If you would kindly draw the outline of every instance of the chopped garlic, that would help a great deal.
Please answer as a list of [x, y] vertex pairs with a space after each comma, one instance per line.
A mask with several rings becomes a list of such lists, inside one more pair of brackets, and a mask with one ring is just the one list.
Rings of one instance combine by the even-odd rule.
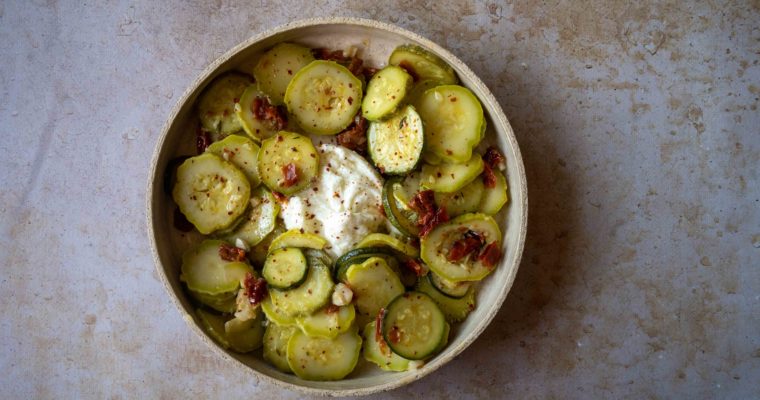
[[344, 306], [350, 304], [353, 297], [353, 293], [351, 289], [346, 285], [342, 283], [338, 283], [335, 287], [332, 296], [332, 303], [337, 306]]
[[249, 251], [250, 249], [246, 242], [240, 238], [236, 238], [235, 241], [235, 245], [236, 247], [245, 251]]

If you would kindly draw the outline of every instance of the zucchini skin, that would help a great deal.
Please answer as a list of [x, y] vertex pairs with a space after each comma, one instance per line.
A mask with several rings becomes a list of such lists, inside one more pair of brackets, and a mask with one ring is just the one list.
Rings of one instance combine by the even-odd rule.
[[385, 121], [375, 122], [370, 122], [367, 132], [368, 152], [374, 165], [387, 175], [404, 175], [414, 170], [420, 163], [424, 146], [424, 129], [422, 120], [412, 105], [407, 105]]
[[[411, 360], [422, 360], [428, 358], [441, 348], [440, 343], [445, 340], [446, 332], [446, 320], [444, 315], [432, 298], [427, 294], [420, 292], [406, 292], [398, 296], [389, 303], [382, 317], [382, 331], [385, 341], [394, 352], [404, 358]], [[421, 327], [414, 323], [429, 323], [429, 326]], [[407, 326], [410, 322], [413, 326]]]
[[389, 65], [377, 72], [370, 80], [367, 86], [365, 96], [362, 102], [362, 116], [370, 121], [376, 122], [384, 120], [396, 111], [401, 106], [413, 84], [413, 78], [402, 68], [393, 65]]

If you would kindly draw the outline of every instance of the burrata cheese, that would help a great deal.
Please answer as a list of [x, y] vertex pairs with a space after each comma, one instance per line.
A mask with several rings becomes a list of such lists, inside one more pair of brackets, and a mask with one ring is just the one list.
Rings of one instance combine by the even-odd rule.
[[282, 206], [281, 216], [287, 229], [301, 229], [305, 232], [319, 235], [325, 238], [329, 243], [325, 250], [334, 258], [343, 254], [352, 248], [368, 234], [379, 231], [381, 226], [385, 225], [386, 219], [382, 211], [382, 192], [383, 182], [381, 176], [363, 157], [344, 147], [331, 144], [323, 144], [318, 147], [320, 162], [318, 177], [312, 185], [292, 196]]

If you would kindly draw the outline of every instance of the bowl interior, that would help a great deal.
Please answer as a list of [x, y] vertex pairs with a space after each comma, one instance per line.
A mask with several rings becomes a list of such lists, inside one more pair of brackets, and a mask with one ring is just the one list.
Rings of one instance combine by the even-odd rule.
[[[351, 19], [333, 19], [329, 20], [310, 20], [294, 23], [242, 43], [208, 67], [178, 103], [164, 129], [153, 162], [153, 169], [148, 196], [148, 223], [159, 273], [177, 305], [191, 326], [209, 345], [226, 358], [235, 360], [263, 377], [292, 388], [315, 394], [346, 395], [365, 394], [397, 387], [415, 380], [431, 372], [450, 360], [467, 347], [486, 327], [498, 310], [511, 286], [518, 267], [525, 235], [527, 216], [527, 192], [523, 165], [513, 132], [498, 103], [481, 81], [460, 61], [448, 52], [428, 40], [393, 26], [372, 21]], [[302, 380], [293, 375], [281, 373], [262, 360], [260, 351], [245, 355], [225, 351], [206, 335], [195, 316], [194, 307], [184, 290], [179, 278], [182, 252], [200, 238], [193, 235], [181, 235], [172, 226], [173, 203], [170, 196], [164, 189], [164, 173], [170, 160], [180, 155], [194, 154], [195, 123], [194, 102], [206, 84], [220, 74], [236, 68], [249, 73], [258, 56], [273, 45], [285, 40], [310, 46], [343, 49], [356, 46], [366, 65], [377, 67], [384, 66], [392, 50], [398, 45], [412, 43], [422, 46], [446, 60], [456, 71], [463, 84], [472, 90], [482, 102], [488, 125], [486, 137], [480, 145], [481, 151], [494, 143], [504, 152], [507, 160], [506, 176], [509, 186], [510, 203], [496, 216], [504, 235], [505, 253], [500, 265], [481, 283], [477, 298], [477, 306], [465, 321], [453, 327], [448, 347], [419, 370], [396, 373], [384, 372], [360, 359], [358, 368], [345, 379], [337, 382], [318, 382]]]

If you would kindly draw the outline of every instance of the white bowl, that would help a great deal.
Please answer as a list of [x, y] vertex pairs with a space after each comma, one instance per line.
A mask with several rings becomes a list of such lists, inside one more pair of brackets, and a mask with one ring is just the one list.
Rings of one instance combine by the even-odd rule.
[[[527, 226], [527, 189], [523, 163], [513, 131], [496, 99], [481, 81], [462, 61], [438, 45], [418, 35], [392, 25], [370, 20], [347, 18], [329, 18], [297, 21], [253, 37], [236, 46], [206, 68], [190, 86], [174, 108], [162, 130], [153, 159], [147, 194], [147, 218], [154, 258], [160, 276], [172, 299], [192, 330], [217, 354], [258, 377], [282, 386], [310, 394], [338, 396], [363, 395], [395, 388], [417, 380], [441, 367], [467, 348], [482, 332], [497, 313], [512, 285], [520, 262]], [[461, 323], [453, 326], [448, 346], [420, 369], [406, 372], [385, 372], [361, 359], [355, 371], [342, 381], [326, 382], [308, 381], [276, 370], [262, 359], [259, 352], [252, 355], [242, 355], [224, 350], [205, 333], [195, 315], [194, 308], [179, 280], [180, 257], [189, 240], [180, 236], [172, 225], [172, 198], [164, 192], [164, 172], [169, 161], [180, 154], [193, 154], [195, 130], [191, 128], [193, 123], [193, 105], [200, 92], [215, 77], [234, 68], [248, 68], [263, 51], [282, 41], [292, 41], [310, 46], [342, 49], [357, 46], [366, 65], [383, 66], [394, 48], [402, 44], [413, 43], [430, 51], [448, 62], [454, 69], [464, 85], [473, 91], [482, 103], [488, 123], [488, 130], [482, 145], [496, 144], [506, 156], [510, 201], [497, 217], [503, 233], [505, 253], [499, 266], [482, 283], [478, 292], [476, 309]]]

